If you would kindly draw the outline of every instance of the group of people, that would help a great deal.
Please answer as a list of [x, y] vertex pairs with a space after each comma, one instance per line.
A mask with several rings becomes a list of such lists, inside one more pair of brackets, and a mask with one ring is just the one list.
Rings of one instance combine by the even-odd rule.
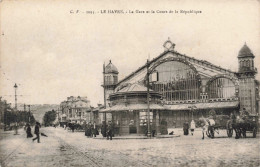
[[99, 135], [98, 129], [96, 127], [95, 121], [93, 124], [90, 122], [86, 124], [85, 129], [85, 136], [90, 137], [96, 137], [96, 135]]
[[[89, 138], [93, 137], [93, 138], [97, 136], [98, 134], [99, 136], [99, 128], [94, 121], [93, 123], [91, 122], [89, 122], [84, 125], [86, 126], [83, 126], [85, 131], [85, 136], [87, 136]], [[107, 138], [107, 140], [112, 140], [113, 134], [113, 125], [111, 121], [110, 122], [109, 120], [107, 125], [104, 121], [101, 126], [101, 128], [100, 126], [102, 136]], [[74, 132], [75, 126], [73, 123], [69, 123], [68, 126], [72, 131], [73, 132]], [[63, 126], [66, 131], [67, 126], [65, 123], [64, 126]]]
[[190, 131], [192, 136], [194, 133], [194, 131], [196, 127], [195, 125], [195, 121], [193, 119], [190, 124], [190, 126], [188, 122], [184, 123], [183, 126], [184, 135], [188, 135], [189, 133], [189, 129]]
[[102, 124], [101, 129], [102, 136], [107, 138], [107, 140], [112, 140], [113, 134], [114, 136], [113, 130], [114, 132], [114, 127], [112, 122], [110, 120], [107, 125], [104, 121]]
[[[40, 143], [40, 135], [47, 137], [47, 135], [43, 133], [40, 133], [40, 130], [41, 126], [39, 122], [36, 122], [36, 124], [34, 130], [34, 134], [37, 136], [31, 140], [33, 141], [37, 140], [38, 143]], [[31, 131], [31, 127], [29, 123], [27, 125], [26, 123], [25, 131], [26, 129], [27, 138], [32, 138], [33, 136]]]

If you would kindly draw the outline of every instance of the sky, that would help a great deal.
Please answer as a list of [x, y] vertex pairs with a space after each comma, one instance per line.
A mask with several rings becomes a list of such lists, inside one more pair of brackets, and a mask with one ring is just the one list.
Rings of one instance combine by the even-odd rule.
[[[165, 0], [159, 1], [129, 1], [123, 0], [115, 1], [99, 0], [101, 1], [77, 0], [71, 1], [67, 0], [37, 1], [30, 0], [12, 1], [3, 0], [0, 5], [0, 28], [1, 32], [0, 49], [0, 95], [10, 103], [14, 103], [14, 83], [18, 84], [17, 95], [18, 103], [35, 104], [58, 104], [69, 96], [88, 96], [92, 106], [103, 103], [102, 72], [103, 63], [108, 64], [109, 60], [119, 69], [119, 80], [130, 74], [145, 63], [148, 58], [153, 59], [164, 51], [163, 44], [169, 38], [175, 45], [175, 50], [185, 55], [210, 62], [214, 64], [237, 72], [238, 66], [237, 56], [245, 41], [255, 56], [255, 65], [260, 70], [260, 10], [259, 1], [250, 0], [236, 1], [232, 0], [228, 1], [221, 0], [208, 2], [203, 0], [197, 1], [182, 1], [178, 0], [172, 1]], [[202, 12], [197, 14], [192, 13], [188, 14], [180, 13], [181, 9], [186, 11], [193, 10]], [[107, 13], [108, 10], [123, 10], [124, 14]], [[141, 13], [136, 11], [148, 11], [150, 13]], [[260, 80], [259, 74], [255, 77]], [[106, 13], [100, 13], [105, 9]], [[171, 9], [174, 13], [168, 13]], [[95, 14], [89, 14], [92, 10]]]

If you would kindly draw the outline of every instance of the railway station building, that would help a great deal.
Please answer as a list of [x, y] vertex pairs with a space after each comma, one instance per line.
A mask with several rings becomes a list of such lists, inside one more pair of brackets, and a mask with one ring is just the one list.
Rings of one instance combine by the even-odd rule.
[[[115, 65], [111, 62], [103, 67], [103, 77], [104, 99], [105, 109], [100, 110], [104, 122], [112, 121], [115, 126], [115, 133], [119, 135], [132, 134], [144, 134], [148, 119], [148, 106], [150, 111], [149, 117], [151, 128], [157, 134], [166, 134], [168, 128], [182, 127], [184, 122], [189, 122], [193, 119], [195, 120], [202, 116], [207, 117], [210, 110], [215, 110], [217, 114], [225, 114], [229, 115], [233, 112], [237, 113], [240, 109], [244, 108], [251, 114], [259, 114], [259, 83], [255, 78], [257, 71], [254, 65], [254, 60], [255, 56], [246, 44], [238, 51], [238, 71], [232, 71], [203, 60], [199, 60], [180, 53], [175, 50], [175, 44], [168, 40], [163, 44], [164, 52], [142, 66], [126, 77], [118, 82], [118, 76], [119, 72]], [[149, 89], [149, 107], [147, 97], [148, 91]]]

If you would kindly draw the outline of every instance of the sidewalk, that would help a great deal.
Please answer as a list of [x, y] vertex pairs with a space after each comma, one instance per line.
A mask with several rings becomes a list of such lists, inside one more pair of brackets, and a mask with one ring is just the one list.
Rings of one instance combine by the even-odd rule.
[[[173, 131], [175, 133], [172, 135], [161, 135], [153, 137], [150, 138], [152, 139], [156, 139], [171, 138], [180, 137], [182, 133], [183, 133], [182, 128], [176, 128], [174, 129], [170, 129], [169, 132]], [[113, 137], [113, 141], [114, 139], [118, 140], [117, 139], [121, 140], [128, 139], [151, 139], [148, 137], [143, 135], [133, 134], [131, 135], [127, 135], [117, 136]], [[104, 137], [100, 134], [101, 135], [96, 135], [98, 136], [92, 139], [104, 139], [104, 140], [108, 138]]]
[[[161, 135], [153, 137], [150, 138], [152, 139], [156, 139], [173, 138], [177, 137], [186, 136], [183, 133], [183, 128], [170, 128], [172, 129], [168, 129], [168, 133], [169, 132], [173, 131], [175, 133], [172, 135]], [[130, 135], [114, 136], [113, 139], [118, 140], [135, 139], [151, 139], [147, 137], [147, 136], [135, 134], [132, 134]], [[105, 136], [104, 138], [100, 132], [95, 138], [91, 137], [89, 138], [104, 140], [108, 139]], [[194, 133], [199, 134], [202, 136], [202, 129], [200, 128], [196, 128], [194, 131]], [[220, 130], [221, 135], [219, 136], [226, 138], [224, 137], [228, 137], [227, 136], [225, 128], [224, 130]], [[250, 138], [252, 137], [252, 133], [247, 132], [247, 136]], [[83, 136], [84, 134], [84, 132], [82, 131], [76, 131], [73, 133], [82, 133]], [[260, 137], [260, 133], [258, 131], [257, 136], [258, 139]], [[235, 136], [235, 132], [233, 132], [233, 139]], [[190, 130], [188, 136], [190, 136], [191, 135]], [[216, 132], [216, 136], [218, 139], [218, 135]], [[61, 127], [60, 129], [62, 129]]]
[[[150, 139], [150, 138], [146, 136], [132, 135], [127, 135], [125, 136], [117, 136], [113, 137], [113, 141], [114, 139], [118, 140], [117, 139], [121, 140], [128, 139]], [[180, 135], [175, 135], [175, 134], [173, 135], [161, 135], [153, 137], [151, 137], [151, 139], [168, 138], [180, 137]], [[92, 139], [102, 139], [106, 140], [108, 138], [101, 136], [103, 135], [99, 135], [96, 137]]]

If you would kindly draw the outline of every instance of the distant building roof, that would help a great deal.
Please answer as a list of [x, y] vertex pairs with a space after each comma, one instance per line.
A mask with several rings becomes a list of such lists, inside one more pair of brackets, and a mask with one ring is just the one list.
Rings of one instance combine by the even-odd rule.
[[250, 49], [246, 44], [245, 42], [244, 46], [240, 49], [238, 56], [238, 58], [249, 57], [254, 57], [254, 56], [251, 51]]
[[118, 71], [116, 67], [112, 64], [111, 59], [109, 63], [105, 68], [105, 72], [106, 74], [109, 73], [113, 73], [118, 74]]

